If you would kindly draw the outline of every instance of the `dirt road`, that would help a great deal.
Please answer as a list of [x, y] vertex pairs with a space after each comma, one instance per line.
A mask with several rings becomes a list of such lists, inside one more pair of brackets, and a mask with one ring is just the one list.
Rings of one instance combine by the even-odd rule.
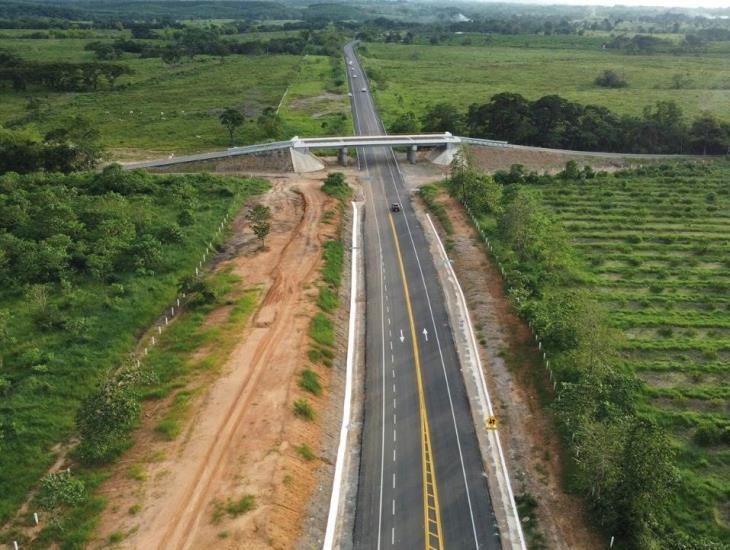
[[[121, 547], [152, 549], [219, 548], [289, 548], [297, 540], [306, 503], [314, 487], [318, 460], [304, 461], [293, 448], [305, 442], [317, 456], [322, 434], [319, 424], [295, 419], [292, 413], [292, 401], [301, 394], [296, 376], [307, 360], [309, 321], [313, 313], [323, 240], [333, 235], [336, 225], [319, 223], [325, 210], [334, 209], [331, 199], [319, 191], [319, 180], [283, 176], [274, 180], [274, 188], [265, 198], [273, 213], [273, 227], [264, 251], [254, 253], [250, 237], [241, 239], [232, 259], [219, 266], [232, 265], [233, 272], [241, 276], [246, 287], [262, 286], [263, 300], [227, 360], [220, 376], [205, 389], [185, 430], [174, 442], [153, 441], [142, 433], [126, 458], [129, 462], [152, 453], [165, 458], [144, 463], [146, 481], [134, 485], [120, 475], [113, 476], [103, 490], [111, 501], [101, 521], [99, 542], [117, 530], [125, 534]], [[236, 517], [221, 512], [219, 522], [213, 522], [215, 506], [250, 494], [255, 497], [255, 510]], [[318, 367], [326, 394], [329, 377], [326, 367]], [[325, 406], [326, 399], [307, 396], [317, 410]], [[139, 503], [141, 510], [132, 516], [127, 511], [131, 503]], [[214, 310], [210, 317], [211, 322], [222, 315]]]

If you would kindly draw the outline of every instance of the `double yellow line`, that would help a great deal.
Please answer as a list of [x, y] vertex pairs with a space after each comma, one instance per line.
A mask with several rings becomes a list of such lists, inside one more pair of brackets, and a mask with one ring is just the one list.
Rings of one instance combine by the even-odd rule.
[[431, 445], [430, 430], [422, 378], [420, 359], [417, 342], [417, 336], [403, 260], [392, 214], [389, 213], [389, 219], [392, 231], [399, 264], [411, 334], [413, 352], [415, 361], [421, 429], [422, 470], [425, 543], [426, 550], [443, 550], [443, 542], [440, 510], [432, 446]]

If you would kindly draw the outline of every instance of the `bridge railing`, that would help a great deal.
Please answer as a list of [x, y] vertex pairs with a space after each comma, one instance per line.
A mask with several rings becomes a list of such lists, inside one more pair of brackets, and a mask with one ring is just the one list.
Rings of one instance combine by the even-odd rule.
[[403, 146], [437, 146], [467, 144], [495, 147], [510, 147], [509, 143], [502, 141], [455, 136], [447, 132], [439, 134], [405, 134], [311, 138], [300, 138], [296, 136], [289, 140], [233, 147], [224, 150], [198, 154], [181, 156], [170, 155], [168, 158], [132, 163], [125, 165], [126, 169], [159, 167], [252, 154], [289, 149], [305, 149], [382, 146], [394, 147]]

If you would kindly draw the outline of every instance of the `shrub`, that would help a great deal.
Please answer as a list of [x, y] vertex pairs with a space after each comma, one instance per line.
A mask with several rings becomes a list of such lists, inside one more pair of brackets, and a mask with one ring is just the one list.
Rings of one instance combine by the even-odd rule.
[[305, 398], [301, 398], [294, 401], [293, 407], [293, 411], [295, 415], [299, 418], [309, 421], [313, 421], [316, 415], [314, 410], [310, 403]]
[[310, 327], [310, 335], [314, 341], [323, 346], [334, 346], [334, 328], [331, 320], [324, 314], [320, 312], [315, 315], [312, 319]]
[[721, 427], [713, 423], [709, 423], [700, 426], [696, 431], [693, 437], [695, 443], [700, 446], [705, 447], [716, 446], [722, 444], [730, 444], [730, 426], [725, 426]]
[[87, 496], [84, 481], [74, 478], [68, 472], [62, 471], [47, 474], [42, 480], [40, 488], [37, 497], [38, 504], [45, 510], [52, 510], [60, 506], [65, 505], [71, 506], [79, 504], [84, 501]]
[[113, 379], [104, 384], [101, 388], [84, 399], [77, 413], [76, 424], [81, 436], [81, 442], [76, 451], [76, 455], [85, 463], [104, 463], [118, 456], [128, 445], [128, 432], [136, 422], [140, 411], [140, 406], [133, 392], [129, 389], [128, 385], [117, 379]]
[[594, 81], [595, 85], [606, 88], [620, 88], [627, 87], [628, 83], [619, 74], [612, 70], [604, 70]]
[[321, 190], [327, 194], [342, 201], [346, 200], [351, 195], [351, 190], [346, 181], [344, 174], [337, 172], [329, 173], [322, 185]]
[[317, 301], [317, 304], [323, 311], [330, 312], [337, 308], [338, 302], [338, 297], [332, 289], [328, 287], [321, 287], [319, 293]]
[[325, 282], [335, 288], [339, 287], [341, 283], [344, 252], [344, 246], [341, 240], [330, 240], [324, 243], [323, 257], [324, 263], [322, 269], [322, 275]]
[[298, 455], [302, 458], [307, 461], [312, 461], [315, 457], [314, 453], [309, 446], [305, 444], [301, 444], [301, 445], [296, 447], [295, 449]]
[[304, 369], [300, 375], [299, 386], [304, 390], [317, 396], [321, 394], [322, 389], [321, 385], [319, 381], [319, 375], [314, 371], [310, 369]]

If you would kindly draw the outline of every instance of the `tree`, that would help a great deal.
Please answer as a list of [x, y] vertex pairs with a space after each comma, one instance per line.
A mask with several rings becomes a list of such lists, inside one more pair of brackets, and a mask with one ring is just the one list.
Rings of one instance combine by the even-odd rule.
[[250, 226], [254, 233], [259, 239], [261, 241], [261, 245], [264, 246], [266, 236], [270, 233], [271, 227], [270, 219], [271, 217], [271, 211], [269, 207], [260, 204], [253, 206], [246, 216]]
[[273, 107], [267, 107], [262, 112], [257, 119], [257, 125], [266, 139], [278, 139], [282, 137], [283, 131], [283, 123], [280, 116]]
[[672, 485], [677, 482], [677, 473], [674, 464], [674, 455], [668, 437], [654, 421], [638, 417], [629, 428], [623, 453], [622, 470], [622, 478], [618, 491], [618, 508], [620, 515], [619, 527], [636, 548], [649, 547], [646, 543], [656, 519], [668, 505]]
[[10, 312], [6, 309], [0, 309], [0, 369], [2, 368], [4, 355], [7, 351], [10, 345], [14, 343], [14, 340], [10, 334], [10, 322], [12, 318]]
[[606, 88], [620, 88], [627, 87], [628, 83], [619, 74], [612, 70], [604, 70], [594, 81], [595, 85]]
[[691, 144], [694, 151], [700, 152], [704, 155], [711, 154], [721, 154], [730, 150], [730, 135], [728, 135], [715, 117], [708, 113], [704, 113], [692, 123], [689, 133]]
[[445, 102], [441, 102], [431, 107], [422, 117], [422, 130], [425, 132], [450, 132], [453, 134], [458, 134], [462, 127], [462, 116], [454, 105]]
[[243, 114], [239, 111], [233, 108], [227, 108], [220, 114], [219, 119], [221, 123], [229, 131], [230, 144], [233, 145], [233, 139], [235, 130], [243, 125], [245, 119]]
[[390, 125], [390, 132], [397, 134], [413, 134], [419, 131], [418, 121], [415, 114], [410, 111], [409, 112], [403, 113]]

